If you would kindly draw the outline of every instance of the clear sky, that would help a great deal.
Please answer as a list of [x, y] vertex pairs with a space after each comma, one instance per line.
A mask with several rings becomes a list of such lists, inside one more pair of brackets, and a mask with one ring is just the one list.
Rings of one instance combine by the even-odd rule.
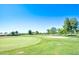
[[0, 32], [9, 32], [18, 30], [20, 32], [27, 32], [30, 28], [32, 31], [36, 31], [37, 30], [41, 32], [46, 32], [47, 29], [53, 27], [59, 28], [62, 27], [64, 19], [66, 18], [64, 17], [76, 17], [79, 21], [79, 5], [75, 4], [77, 5], [70, 4], [64, 5], [66, 4], [59, 4], [61, 5], [57, 4], [15, 4], [11, 5], [13, 4], [9, 4], [5, 5], [7, 4], [3, 5], [5, 4], [1, 5], [0, 3]]

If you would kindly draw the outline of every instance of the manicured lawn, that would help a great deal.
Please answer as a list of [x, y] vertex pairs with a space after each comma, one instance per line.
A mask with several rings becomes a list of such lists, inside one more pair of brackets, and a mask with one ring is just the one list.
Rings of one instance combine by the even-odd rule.
[[0, 37], [0, 51], [11, 50], [12, 49], [24, 47], [28, 47], [27, 46], [36, 44], [40, 42], [40, 39], [38, 38], [36, 38], [32, 36], [31, 37], [27, 36], [12, 36], [14, 37], [11, 36], [9, 37]]
[[79, 54], [79, 38], [74, 37], [64, 38], [52, 38], [48, 37], [45, 35], [35, 35], [37, 36], [33, 35], [31, 36], [24, 36], [12, 37], [8, 37], [0, 38], [0, 54], [21, 54], [25, 55], [23, 54], [28, 55], [54, 55], [52, 54], [57, 55], [72, 55], [77, 54], [75, 55]]

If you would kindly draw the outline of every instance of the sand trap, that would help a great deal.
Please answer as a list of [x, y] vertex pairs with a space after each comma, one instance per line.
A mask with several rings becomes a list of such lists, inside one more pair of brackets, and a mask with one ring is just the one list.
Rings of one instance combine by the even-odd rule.
[[49, 38], [67, 38], [69, 37], [59, 36], [46, 36]]

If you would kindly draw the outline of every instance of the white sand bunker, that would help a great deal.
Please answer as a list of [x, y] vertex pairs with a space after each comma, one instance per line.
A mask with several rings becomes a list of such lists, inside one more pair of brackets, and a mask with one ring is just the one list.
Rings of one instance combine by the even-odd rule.
[[46, 36], [49, 38], [67, 38], [69, 37], [59, 36]]

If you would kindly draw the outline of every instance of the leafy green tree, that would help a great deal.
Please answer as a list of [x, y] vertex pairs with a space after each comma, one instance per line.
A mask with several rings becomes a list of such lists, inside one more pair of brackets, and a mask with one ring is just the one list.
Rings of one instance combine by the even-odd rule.
[[12, 37], [13, 36], [15, 36], [19, 35], [18, 31], [15, 31], [11, 32]]
[[52, 34], [56, 34], [56, 29], [57, 28], [53, 27], [50, 29]]
[[71, 27], [69, 18], [66, 18], [64, 22], [64, 27], [63, 25], [64, 30], [68, 33], [71, 29], [70, 27]]
[[47, 29], [47, 33], [50, 34], [56, 34], [57, 31], [55, 27], [50, 28], [52, 29]]
[[47, 29], [47, 33], [50, 34], [50, 29]]
[[70, 33], [71, 33], [71, 36], [73, 32], [75, 35], [78, 27], [78, 22], [76, 18], [70, 18], [72, 19], [66, 18], [64, 22], [64, 26], [63, 27], [65, 32]]
[[15, 31], [15, 35], [19, 35], [19, 32], [17, 31]]
[[11, 32], [11, 35], [14, 36], [15, 36], [15, 32]]
[[78, 22], [76, 18], [71, 18], [70, 21], [71, 28], [72, 32], [76, 34], [76, 33], [78, 26]]
[[6, 33], [5, 31], [4, 35], [8, 35], [7, 31]]
[[66, 34], [67, 33], [65, 29], [61, 28], [62, 29], [58, 29], [58, 34]]
[[38, 30], [37, 32], [36, 30], [36, 34], [39, 34]]
[[28, 31], [29, 35], [32, 35], [32, 31], [30, 30]]

